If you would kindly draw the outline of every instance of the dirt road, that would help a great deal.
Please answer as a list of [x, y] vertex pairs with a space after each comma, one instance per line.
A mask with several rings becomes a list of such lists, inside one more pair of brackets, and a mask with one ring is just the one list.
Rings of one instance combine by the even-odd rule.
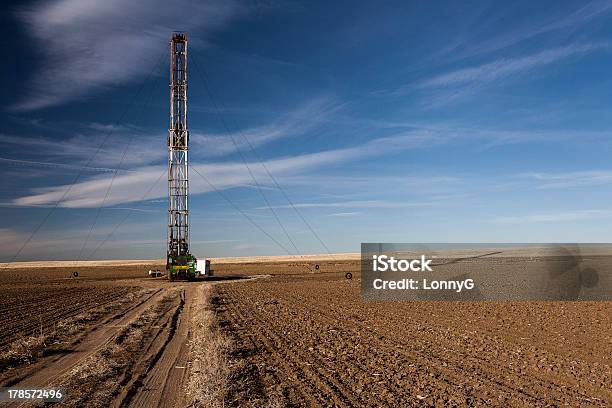
[[[101, 321], [95, 326], [88, 328], [89, 332], [79, 344], [71, 350], [43, 359], [30, 366], [18, 376], [24, 378], [14, 377], [6, 382], [12, 387], [20, 388], [43, 387], [57, 387], [72, 370], [83, 361], [92, 356], [109, 344], [116, 336], [120, 330], [158, 300], [162, 293], [161, 289], [146, 295], [134, 304], [129, 306], [126, 310]], [[20, 406], [20, 404], [14, 404], [11, 406]]]
[[196, 289], [195, 285], [190, 285], [182, 289], [180, 305], [171, 316], [169, 325], [162, 331], [162, 335], [156, 337], [147, 348], [147, 352], [131, 375], [131, 379], [122, 396], [114, 401], [114, 406], [144, 407], [177, 407], [186, 405], [182, 398], [182, 392], [188, 369], [188, 348], [187, 341], [189, 333], [189, 323], [193, 312], [192, 305]]
[[[41, 357], [34, 364], [18, 367], [5, 373], [2, 385], [20, 388], [45, 387], [65, 387], [68, 397], [63, 406], [167, 407], [184, 406], [182, 389], [188, 366], [188, 349], [189, 325], [193, 296], [197, 286], [207, 283], [170, 283], [164, 280], [147, 281], [145, 293], [121, 309], [87, 326], [78, 341], [59, 349], [55, 348], [52, 354]], [[29, 406], [25, 403], [3, 404], [8, 407]]]
[[[163, 278], [153, 279], [143, 275], [143, 271], [132, 270], [132, 265], [112, 265], [103, 266], [95, 265], [79, 269], [78, 277], [61, 266], [28, 269], [22, 268], [0, 270], [0, 292], [4, 295], [0, 304], [0, 311], [6, 318], [2, 320], [3, 331], [0, 337], [0, 385], [18, 388], [64, 387], [67, 397], [61, 406], [72, 407], [90, 406], [139, 407], [182, 407], [187, 405], [185, 383], [191, 368], [191, 360], [199, 355], [190, 350], [189, 341], [193, 327], [194, 302], [203, 307], [209, 304], [207, 294], [206, 299], [195, 298], [211, 291], [202, 291], [197, 288], [233, 280], [227, 276], [215, 281], [169, 282]], [[30, 403], [3, 404], [8, 407], [26, 406]]]

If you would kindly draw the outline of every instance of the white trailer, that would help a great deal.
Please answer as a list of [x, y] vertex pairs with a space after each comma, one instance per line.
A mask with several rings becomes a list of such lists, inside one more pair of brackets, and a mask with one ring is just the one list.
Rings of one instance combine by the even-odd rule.
[[[196, 264], [196, 269], [199, 276], [213, 276], [213, 272], [211, 268], [210, 267], [211, 263], [210, 259], [205, 259], [204, 262], [204, 268], [203, 272], [198, 266], [198, 264]], [[198, 261], [199, 264], [202, 261]]]

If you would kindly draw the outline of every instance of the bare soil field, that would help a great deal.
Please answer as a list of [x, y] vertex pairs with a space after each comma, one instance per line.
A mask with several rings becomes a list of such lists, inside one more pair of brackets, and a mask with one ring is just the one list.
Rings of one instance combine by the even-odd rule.
[[152, 263], [147, 264], [127, 265], [118, 265], [74, 266], [70, 265], [25, 267], [21, 266], [10, 268], [5, 267], [0, 269], [0, 285], [9, 285], [18, 283], [35, 284], [43, 282], [47, 283], [51, 281], [58, 283], [81, 282], [85, 280], [101, 281], [102, 280], [117, 280], [135, 278], [141, 278], [146, 275], [149, 269], [163, 269], [165, 264], [161, 262], [157, 263]]
[[[162, 278], [148, 278], [147, 269], [163, 267], [158, 261], [127, 263], [6, 268], [0, 270], [0, 310], [3, 315], [0, 350], [0, 386], [26, 387], [63, 386], [69, 395], [62, 406], [136, 407], [297, 406], [612, 406], [612, 302], [363, 302], [360, 292], [360, 262], [356, 257], [346, 260], [331, 257], [318, 259], [241, 260], [236, 263], [213, 262], [214, 278], [192, 282], [169, 282]], [[17, 403], [5, 406], [29, 406]]]
[[59, 322], [87, 312], [95, 308], [99, 308], [125, 298], [127, 294], [137, 291], [142, 285], [140, 281], [146, 274], [144, 265], [139, 268], [129, 265], [113, 265], [109, 266], [79, 267], [81, 268], [53, 266], [55, 267], [7, 268], [0, 269], [0, 314], [4, 317], [0, 325], [0, 349], [20, 336], [47, 333]]
[[0, 328], [0, 347], [9, 343], [19, 336], [45, 333], [52, 329], [57, 323], [67, 318], [81, 314], [91, 309], [108, 304], [123, 297], [134, 288], [129, 286], [93, 285], [88, 283], [82, 284], [42, 284], [31, 287], [21, 285], [14, 285], [0, 288], [0, 314], [11, 318], [3, 319]]
[[269, 274], [273, 276], [282, 275], [286, 275], [299, 276], [308, 279], [315, 277], [331, 276], [335, 277], [342, 276], [348, 272], [354, 273], [360, 270], [361, 264], [361, 259], [339, 260], [321, 260], [305, 261], [300, 258], [295, 258], [290, 261], [259, 262], [249, 262], [243, 261], [235, 264], [231, 263], [213, 263], [211, 267], [215, 275], [220, 277], [231, 276], [249, 276], [263, 274]]
[[[321, 262], [316, 273], [296, 272], [296, 263], [218, 265], [213, 269], [221, 273], [268, 273], [274, 275], [271, 279], [217, 287], [217, 304], [221, 325], [235, 343], [231, 358], [238, 364], [244, 364], [237, 379], [244, 385], [229, 397], [239, 405], [259, 405], [264, 401], [280, 402], [282, 406], [450, 406], [494, 405], [499, 406], [612, 406], [612, 302], [362, 302], [360, 294], [359, 262]], [[345, 271], [353, 272], [353, 280], [345, 279]]]

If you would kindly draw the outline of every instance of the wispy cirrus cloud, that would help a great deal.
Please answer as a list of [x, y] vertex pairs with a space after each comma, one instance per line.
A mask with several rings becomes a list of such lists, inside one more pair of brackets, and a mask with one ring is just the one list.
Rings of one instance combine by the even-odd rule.
[[[42, 160], [25, 160], [14, 158], [0, 158], [8, 163], [43, 167], [70, 169], [83, 167], [76, 165], [69, 165], [53, 162], [67, 160], [71, 163], [89, 163], [92, 171], [110, 171], [115, 170], [106, 166], [118, 166], [126, 148], [132, 147], [128, 160], [123, 160], [122, 169], [158, 162], [167, 156], [166, 144], [167, 132], [163, 130], [149, 130], [133, 125], [115, 125], [100, 123], [66, 125], [75, 132], [67, 137], [31, 136], [18, 136], [7, 134], [0, 134], [0, 141], [4, 146], [15, 147], [15, 151], [26, 148], [29, 156], [41, 156]], [[287, 112], [277, 120], [265, 125], [241, 129], [228, 129], [234, 133], [209, 133], [191, 132], [190, 141], [194, 152], [205, 152], [206, 157], [221, 157], [254, 149], [281, 139], [298, 137], [330, 121], [342, 106], [329, 96], [324, 95], [308, 101]]]
[[[86, 207], [95, 207], [104, 202], [107, 206], [162, 197], [167, 194], [165, 185], [160, 182], [147, 194], [148, 190], [166, 169], [165, 165], [134, 168], [129, 173], [117, 175], [114, 179], [111, 194], [104, 200], [105, 193], [111, 181], [111, 177], [107, 175], [97, 176], [71, 186], [65, 185], [36, 189], [33, 194], [13, 199], [12, 204], [20, 206], [32, 206], [51, 205], [61, 200], [69, 187], [70, 192], [60, 206], [73, 208]], [[398, 151], [429, 146], [430, 142], [427, 134], [407, 132], [395, 136], [375, 139], [356, 146], [272, 159], [263, 162], [267, 170], [258, 162], [251, 162], [249, 166], [254, 176], [263, 187], [272, 184], [267, 173], [269, 171], [278, 177], [296, 175], [319, 169], [323, 167], [366, 157], [375, 157], [389, 151]], [[197, 176], [198, 171], [212, 182], [215, 189], [224, 189], [241, 186], [249, 186], [252, 179], [244, 163], [227, 162], [206, 164], [190, 164], [197, 171], [192, 173], [190, 187], [191, 193], [203, 193], [212, 191], [213, 187]]]
[[94, 172], [112, 172], [117, 169], [101, 167], [81, 166], [59, 163], [38, 161], [26, 160], [15, 159], [11, 159], [0, 157], [0, 162], [4, 163], [7, 165], [19, 166], [36, 167], [51, 168], [67, 170], [67, 171], [78, 170]]
[[499, 79], [507, 77], [520, 72], [525, 72], [541, 66], [550, 64], [565, 58], [590, 52], [607, 46], [607, 44], [584, 44], [582, 45], [573, 45], [546, 50], [535, 54], [514, 58], [504, 58], [488, 63], [472, 67], [460, 69], [432, 77], [423, 81], [418, 85], [422, 88], [439, 87], [456, 85], [475, 84], [486, 84]]
[[342, 108], [342, 104], [337, 103], [331, 96], [324, 95], [308, 101], [287, 112], [274, 122], [264, 125], [241, 130], [235, 129], [227, 129], [233, 133], [224, 132], [215, 134], [194, 132], [190, 133], [190, 142], [196, 146], [202, 146], [208, 157], [217, 157], [232, 154], [238, 151], [248, 150], [252, 147], [256, 148], [280, 139], [289, 138], [303, 135], [334, 118], [335, 113]]
[[212, 32], [226, 25], [231, 19], [247, 12], [249, 7], [235, 0], [181, 1], [168, 2], [163, 0], [137, 1], [109, 0], [53, 0], [20, 7], [16, 12], [17, 16], [23, 23], [29, 36], [33, 39], [44, 59], [38, 71], [27, 84], [25, 96], [12, 107], [16, 110], [25, 111], [58, 105], [134, 80], [142, 80], [151, 70], [166, 49], [169, 33], [177, 28], [188, 31], [198, 31], [204, 39]]
[[[116, 168], [121, 161], [126, 148], [138, 146], [138, 149], [132, 149], [128, 159], [122, 163], [122, 169], [128, 169], [132, 166], [137, 166], [162, 160], [168, 154], [164, 149], [166, 137], [166, 132], [150, 133], [140, 128], [131, 127], [114, 130], [90, 129], [84, 129], [67, 138], [57, 138], [46, 136], [17, 136], [9, 134], [0, 134], [0, 141], [6, 149], [12, 148], [13, 153], [19, 152], [26, 147], [28, 156], [32, 158], [43, 158], [32, 162], [46, 163], [50, 166], [60, 163], [70, 163], [79, 167], [88, 162], [88, 167], [109, 168]], [[14, 156], [6, 159], [22, 160], [24, 165], [27, 163], [18, 156]], [[130, 140], [130, 146], [126, 145]]]
[[466, 66], [435, 75], [390, 89], [372, 92], [375, 96], [390, 97], [402, 97], [409, 94], [418, 93], [422, 99], [424, 107], [439, 107], [473, 95], [493, 86], [523, 77], [534, 72], [538, 69], [572, 58], [581, 57], [597, 51], [610, 48], [610, 42], [598, 42], [596, 43], [577, 43], [547, 49], [534, 53], [512, 57], [501, 58], [488, 62], [475, 65]]
[[[488, 131], [484, 129], [437, 129], [419, 129], [401, 132], [392, 136], [376, 138], [355, 146], [271, 159], [264, 161], [266, 168], [279, 179], [285, 182], [304, 184], [305, 175], [315, 172], [313, 180], [317, 178], [316, 172], [325, 167], [370, 157], [376, 157], [392, 152], [396, 154], [405, 150], [437, 147], [464, 141], [485, 141], [490, 144], [525, 143], [536, 141], [548, 141], [557, 142], [565, 138], [576, 138], [584, 135], [580, 132], [522, 132]], [[131, 171], [116, 175], [111, 193], [106, 202], [107, 206], [162, 197], [166, 196], [166, 186], [161, 182], [148, 194], [144, 194], [147, 188], [155, 182], [166, 166], [145, 165], [138, 167], [130, 167]], [[252, 178], [243, 163], [230, 161], [205, 164], [192, 163], [192, 166], [211, 180], [217, 189], [224, 189], [236, 187], [252, 187]], [[64, 207], [95, 207], [101, 204], [110, 179], [109, 175], [98, 175], [73, 186], [67, 199], [60, 205]], [[61, 199], [68, 185], [35, 189], [32, 194], [16, 198], [12, 201], [12, 205], [23, 206], [51, 205]], [[436, 184], [435, 192], [454, 191], [449, 186], [460, 180], [455, 177], [431, 176], [426, 178], [426, 185], [408, 177], [387, 180], [402, 189], [410, 188], [431, 191], [429, 184]], [[247, 163], [262, 188], [274, 188], [265, 168], [257, 161]], [[192, 172], [190, 187], [192, 193], [205, 193], [214, 189]], [[370, 185], [374, 181], [352, 176], [345, 181], [356, 186]], [[383, 205], [375, 202], [337, 203], [339, 207]], [[302, 203], [306, 207], [334, 207], [336, 204]], [[588, 131], [587, 135], [599, 140], [603, 137], [607, 137], [608, 133], [595, 132], [592, 136]], [[408, 203], [397, 203], [404, 207], [413, 205]], [[604, 179], [605, 175], [601, 174], [599, 179]]]
[[582, 5], [577, 9], [570, 13], [563, 16], [555, 16], [554, 18], [546, 20], [539, 19], [538, 21], [522, 26], [508, 32], [493, 37], [481, 42], [476, 42], [472, 40], [462, 43], [455, 44], [455, 46], [444, 51], [449, 54], [455, 48], [465, 46], [464, 51], [459, 53], [459, 57], [463, 58], [480, 54], [489, 53], [513, 46], [538, 36], [564, 30], [564, 36], [574, 32], [578, 29], [587, 26], [595, 20], [609, 15], [612, 10], [612, 3], [607, 0], [595, 0]]
[[586, 210], [570, 211], [550, 212], [512, 216], [501, 216], [490, 219], [489, 222], [507, 224], [520, 224], [529, 223], [552, 222], [563, 222], [584, 220], [591, 219], [595, 219], [608, 218], [612, 217], [612, 210], [606, 209], [600, 209], [596, 210]]
[[[299, 208], [385, 208], [389, 209], [396, 208], [402, 208], [425, 207], [447, 203], [447, 201], [434, 201], [436, 200], [417, 202], [392, 201], [384, 200], [346, 200], [348, 201], [327, 202], [294, 203], [293, 207]], [[290, 205], [271, 206], [278, 209], [285, 208], [293, 208]], [[259, 207], [256, 209], [266, 209], [270, 208], [266, 206], [264, 207]]]
[[588, 171], [567, 172], [555, 173], [532, 172], [519, 174], [515, 177], [521, 178], [530, 179], [536, 182], [538, 188], [545, 189], [567, 188], [593, 186], [599, 185], [612, 184], [612, 171], [608, 170], [592, 170]]
[[[433, 92], [428, 96], [430, 105], [446, 104], [456, 100], [476, 93], [489, 86], [527, 74], [537, 69], [569, 58], [581, 56], [609, 47], [609, 43], [594, 43], [592, 44], [576, 44], [544, 50], [533, 54], [511, 58], [502, 58], [491, 62], [459, 69], [430, 77], [416, 84], [416, 88], [422, 91]], [[403, 91], [408, 89], [404, 86]]]

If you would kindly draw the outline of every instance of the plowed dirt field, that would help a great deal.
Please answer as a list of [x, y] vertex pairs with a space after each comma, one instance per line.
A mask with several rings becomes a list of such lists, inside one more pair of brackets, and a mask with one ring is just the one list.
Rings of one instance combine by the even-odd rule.
[[[360, 275], [357, 261], [341, 263], [321, 263], [315, 273], [295, 273], [296, 264], [226, 266], [234, 272], [251, 273], [255, 271], [277, 274], [270, 279], [218, 287], [216, 302], [224, 330], [235, 340], [234, 358], [248, 361], [243, 371], [245, 388], [233, 396], [238, 400], [256, 397], [262, 401], [280, 401], [282, 405], [305, 406], [453, 406], [495, 405], [503, 406], [612, 406], [612, 303], [606, 302], [362, 302], [360, 294]], [[345, 279], [345, 271], [353, 271], [353, 280]]]
[[[68, 396], [61, 406], [73, 407], [304, 406], [598, 406], [612, 406], [612, 302], [365, 302], [361, 299], [359, 260], [344, 260], [244, 261], [222, 264], [213, 262], [214, 278], [188, 282], [169, 282], [163, 278], [148, 278], [148, 268], [163, 269], [159, 263], [6, 268], [0, 270], [0, 312], [3, 317], [0, 332], [0, 386], [25, 387], [65, 387]], [[3, 406], [30, 406], [21, 401]]]

